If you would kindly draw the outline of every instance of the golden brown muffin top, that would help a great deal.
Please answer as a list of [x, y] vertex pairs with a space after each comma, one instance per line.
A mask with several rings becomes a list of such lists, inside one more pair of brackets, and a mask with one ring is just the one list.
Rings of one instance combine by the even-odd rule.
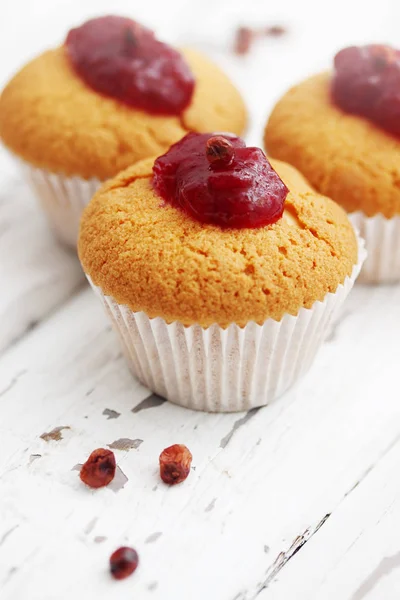
[[285, 313], [296, 315], [301, 307], [310, 307], [317, 300], [322, 300], [328, 292], [334, 292], [352, 270], [357, 260], [357, 244], [354, 232], [344, 211], [332, 201], [315, 193], [297, 171], [284, 163], [273, 161], [272, 165], [289, 188], [283, 217], [273, 225], [256, 229], [222, 229], [214, 225], [205, 225], [193, 219], [180, 209], [167, 204], [153, 192], [151, 176], [154, 159], [147, 159], [133, 166], [102, 186], [85, 210], [81, 224], [79, 244], [79, 254], [84, 270], [95, 284], [119, 303], [127, 305], [134, 311], [143, 311], [150, 317], [160, 316], [168, 322], [179, 321], [186, 325], [197, 323], [205, 327], [217, 322], [223, 328], [234, 322], [243, 327], [249, 320], [261, 324], [268, 318], [280, 320]]
[[334, 199], [349, 212], [360, 210], [370, 217], [381, 212], [388, 219], [400, 213], [400, 140], [388, 133], [372, 122], [362, 117], [346, 113], [332, 102], [330, 94], [331, 73], [324, 73], [311, 78], [290, 89], [277, 104], [272, 113], [265, 131], [265, 146], [270, 155], [293, 165], [301, 171], [318, 191]]
[[46, 52], [29, 63], [8, 83], [0, 98], [0, 135], [7, 146], [15, 153], [35, 166], [66, 175], [77, 175], [88, 179], [94, 177], [104, 180], [142, 158], [161, 154], [188, 132], [231, 131], [239, 135], [243, 132], [246, 122], [246, 112], [242, 98], [227, 76], [215, 65], [199, 53], [189, 50], [182, 51], [194, 74], [196, 85], [191, 105], [179, 116], [164, 116], [154, 115], [129, 107], [118, 101], [95, 92], [74, 72], [68, 60], [64, 47]]

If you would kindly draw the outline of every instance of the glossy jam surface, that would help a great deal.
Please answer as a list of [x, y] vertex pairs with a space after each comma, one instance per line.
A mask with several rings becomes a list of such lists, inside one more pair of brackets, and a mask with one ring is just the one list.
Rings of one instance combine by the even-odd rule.
[[345, 48], [336, 55], [334, 63], [335, 71], [332, 86], [333, 100], [345, 111], [363, 116], [369, 119], [395, 135], [400, 135], [400, 51], [387, 46], [379, 45], [370, 45], [366, 46]]
[[260, 227], [274, 223], [282, 216], [285, 199], [288, 193], [288, 189], [271, 166], [261, 149], [245, 146], [243, 139], [227, 134], [203, 134], [189, 133], [182, 140], [171, 147], [168, 152], [156, 160], [153, 169], [153, 184], [157, 193], [170, 204], [178, 206], [194, 218], [202, 222], [216, 224], [223, 227], [246, 228]]
[[66, 41], [67, 54], [74, 68], [82, 79], [96, 91], [115, 98], [129, 105], [155, 114], [178, 115], [190, 104], [195, 84], [192, 72], [180, 53], [166, 44], [156, 39], [153, 32], [130, 19], [117, 16], [107, 16], [90, 20], [69, 32]]

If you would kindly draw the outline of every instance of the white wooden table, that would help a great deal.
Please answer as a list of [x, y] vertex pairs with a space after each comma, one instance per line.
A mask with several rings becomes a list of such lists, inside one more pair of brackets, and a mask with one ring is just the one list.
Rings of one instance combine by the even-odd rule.
[[[145, 600], [395, 600], [400, 597], [400, 394], [399, 390], [400, 326], [400, 287], [355, 288], [341, 319], [310, 372], [297, 388], [269, 407], [244, 414], [218, 415], [194, 413], [160, 401], [131, 377], [123, 361], [117, 342], [99, 305], [84, 281], [76, 258], [55, 244], [31, 195], [5, 152], [0, 153], [0, 600], [140, 599]], [[0, 84], [29, 56], [61, 40], [67, 28], [94, 14], [116, 11], [137, 17], [154, 26], [170, 40], [203, 47], [228, 70], [243, 90], [253, 116], [248, 141], [260, 144], [262, 123], [275, 100], [290, 83], [316, 69], [327, 67], [335, 49], [350, 43], [384, 39], [399, 45], [397, 0], [381, 0], [379, 6], [352, 0], [332, 3], [281, 0], [276, 6], [262, 2], [172, 2], [174, 22], [164, 2], [148, 2], [134, 11], [132, 2], [96, 0], [83, 2], [14, 0], [1, 8], [0, 37]], [[74, 468], [95, 448], [108, 445], [122, 438], [133, 440], [134, 449], [114, 451], [122, 473], [111, 489], [90, 490], [82, 485]], [[262, 42], [248, 58], [234, 59], [228, 48], [231, 31], [239, 23], [287, 22], [291, 32], [286, 38]], [[186, 483], [171, 489], [159, 481], [157, 463], [160, 450], [173, 443], [185, 443], [193, 453], [193, 469]], [[126, 544], [134, 546], [140, 554], [140, 569], [125, 582], [112, 581], [107, 570], [108, 557], [116, 547]]]

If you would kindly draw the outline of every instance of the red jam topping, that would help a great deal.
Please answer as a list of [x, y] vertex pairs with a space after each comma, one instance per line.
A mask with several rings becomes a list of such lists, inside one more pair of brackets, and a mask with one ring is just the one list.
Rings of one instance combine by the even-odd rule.
[[90, 20], [69, 32], [66, 41], [66, 49], [73, 66], [82, 79], [96, 91], [115, 98], [127, 104], [154, 114], [178, 115], [190, 104], [195, 84], [193, 74], [180, 53], [168, 45], [157, 40], [153, 32], [130, 19], [117, 16], [108, 16]]
[[334, 63], [335, 71], [332, 87], [333, 97], [336, 103], [345, 111], [363, 116], [373, 121], [385, 129], [394, 134], [400, 135], [400, 51], [384, 45], [370, 45], [366, 46], [345, 48], [336, 55]]
[[189, 133], [180, 141], [171, 147], [168, 152], [156, 160], [153, 169], [153, 184], [156, 191], [167, 202], [182, 209], [201, 222], [217, 224], [222, 227], [249, 228], [261, 227], [275, 222], [282, 216], [284, 202], [289, 191], [272, 167], [261, 149], [246, 146], [244, 140], [229, 134], [203, 134]]

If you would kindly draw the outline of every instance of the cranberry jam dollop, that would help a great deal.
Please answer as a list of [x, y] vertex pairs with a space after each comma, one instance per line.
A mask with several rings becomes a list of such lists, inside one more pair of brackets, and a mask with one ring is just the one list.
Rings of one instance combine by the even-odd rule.
[[69, 32], [65, 43], [68, 57], [79, 76], [92, 88], [98, 92], [115, 98], [129, 105], [155, 114], [178, 115], [190, 104], [195, 85], [193, 74], [181, 54], [170, 46], [156, 39], [153, 32], [130, 19], [117, 16], [106, 16], [90, 20]]
[[384, 45], [368, 45], [366, 46], [345, 48], [336, 55], [334, 63], [335, 71], [332, 86], [333, 100], [345, 111], [366, 117], [393, 134], [400, 135], [400, 51]]
[[288, 189], [274, 170], [261, 149], [253, 147], [247, 147], [242, 139], [229, 134], [205, 134], [189, 133], [182, 140], [175, 144], [162, 156], [156, 160], [153, 169], [153, 184], [156, 191], [166, 202], [179, 207], [198, 221], [216, 224], [222, 227], [245, 228], [255, 228], [275, 223], [282, 215]]

